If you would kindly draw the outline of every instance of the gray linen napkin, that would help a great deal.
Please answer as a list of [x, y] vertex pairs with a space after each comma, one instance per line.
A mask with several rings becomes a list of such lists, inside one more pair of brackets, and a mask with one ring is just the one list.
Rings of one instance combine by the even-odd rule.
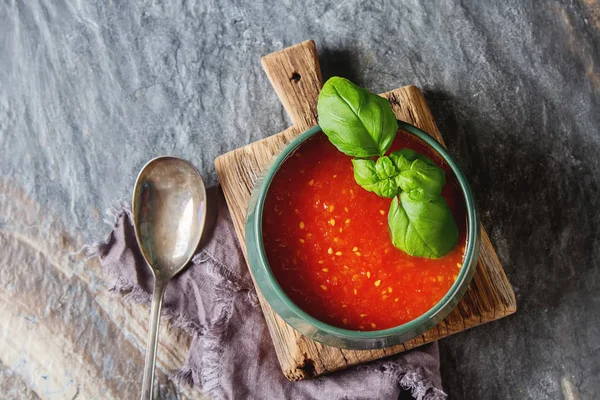
[[[211, 233], [202, 243], [188, 268], [170, 282], [165, 294], [163, 314], [171, 318], [174, 324], [190, 333], [193, 339], [185, 364], [173, 377], [176, 381], [192, 384], [213, 399], [382, 399], [414, 398], [420, 400], [446, 399], [439, 373], [439, 356], [437, 343], [385, 359], [313, 379], [297, 382], [289, 382], [282, 373], [257, 298], [255, 290], [236, 237], [231, 219], [220, 188], [209, 188], [209, 213], [215, 216]], [[132, 301], [150, 303], [153, 279], [136, 243], [129, 208], [123, 207], [116, 212], [113, 229], [106, 240], [90, 246], [90, 255], [99, 257], [111, 289], [126, 296]]]

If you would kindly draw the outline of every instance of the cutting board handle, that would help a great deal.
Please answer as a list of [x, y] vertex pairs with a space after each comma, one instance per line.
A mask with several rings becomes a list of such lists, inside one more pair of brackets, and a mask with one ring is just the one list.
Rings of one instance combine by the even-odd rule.
[[268, 77], [274, 89], [296, 128], [305, 130], [317, 124], [317, 98], [322, 85], [322, 78], [316, 46], [313, 40], [309, 40], [265, 56], [261, 60], [262, 66]]

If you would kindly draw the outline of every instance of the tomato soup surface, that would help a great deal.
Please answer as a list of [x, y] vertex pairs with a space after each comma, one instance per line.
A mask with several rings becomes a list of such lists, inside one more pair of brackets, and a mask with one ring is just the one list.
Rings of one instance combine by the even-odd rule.
[[466, 215], [463, 197], [451, 169], [421, 140], [399, 130], [390, 152], [406, 147], [432, 158], [446, 173], [446, 182], [442, 195], [449, 204], [460, 231], [458, 245], [447, 255], [437, 260], [413, 257], [394, 247], [388, 230], [387, 217], [391, 199], [380, 197], [361, 188], [354, 180], [351, 158], [338, 151], [322, 132], [307, 140], [284, 163], [273, 179], [266, 198], [263, 216], [263, 239], [268, 262], [279, 284], [295, 304], [314, 317], [328, 324], [352, 330], [376, 330], [394, 327], [412, 320], [425, 313], [445, 295], [456, 279], [461, 267], [465, 247]]

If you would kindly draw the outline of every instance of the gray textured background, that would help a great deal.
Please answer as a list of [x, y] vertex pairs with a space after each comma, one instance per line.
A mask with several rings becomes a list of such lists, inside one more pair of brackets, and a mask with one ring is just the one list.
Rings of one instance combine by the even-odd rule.
[[[324, 76], [343, 75], [378, 93], [412, 82], [422, 88], [450, 149], [462, 165], [475, 191], [483, 220], [517, 294], [519, 311], [513, 316], [441, 341], [442, 371], [448, 393], [456, 399], [593, 398], [600, 396], [600, 177], [600, 3], [594, 0], [528, 2], [314, 1], [243, 2], [238, 0], [97, 2], [0, 0], [0, 174], [25, 192], [34, 203], [47, 210], [81, 243], [97, 239], [108, 229], [101, 221], [102, 210], [128, 196], [139, 168], [154, 155], [173, 154], [193, 161], [211, 184], [216, 182], [213, 160], [218, 155], [286, 128], [290, 123], [260, 66], [259, 57], [308, 38], [317, 41]], [[18, 230], [16, 219], [5, 217], [0, 223], [4, 230]], [[10, 364], [0, 374], [10, 385]], [[12, 199], [0, 194], [0, 209]]]

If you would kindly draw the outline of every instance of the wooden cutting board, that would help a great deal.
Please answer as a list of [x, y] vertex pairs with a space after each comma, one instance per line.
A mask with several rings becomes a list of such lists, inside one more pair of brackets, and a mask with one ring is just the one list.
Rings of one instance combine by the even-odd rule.
[[[284, 322], [271, 308], [259, 292], [259, 298], [283, 373], [290, 380], [301, 380], [405, 351], [481, 324], [504, 317], [517, 311], [514, 293], [485, 230], [481, 227], [482, 238], [480, 255], [474, 278], [463, 299], [444, 321], [424, 334], [402, 344], [377, 350], [343, 350], [318, 343], [300, 334]], [[215, 160], [216, 168], [242, 249], [246, 252], [244, 236], [245, 215], [251, 191], [258, 176], [269, 163], [291, 140], [307, 129], [317, 124], [316, 100], [323, 83], [316, 48], [314, 41], [306, 41], [262, 58], [262, 65], [284, 107], [293, 121], [293, 126], [277, 134], [222, 155]], [[408, 122], [427, 132], [439, 142], [444, 143], [421, 91], [416, 86], [406, 86], [383, 94], [390, 102], [398, 119]]]

